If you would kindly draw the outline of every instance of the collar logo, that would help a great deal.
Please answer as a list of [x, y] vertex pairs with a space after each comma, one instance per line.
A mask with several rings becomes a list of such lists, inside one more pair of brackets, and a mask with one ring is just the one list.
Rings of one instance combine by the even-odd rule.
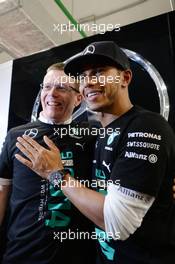
[[94, 45], [90, 45], [85, 49], [84, 54], [84, 55], [87, 54], [93, 54], [95, 51], [95, 46]]
[[34, 128], [30, 129], [29, 129], [24, 132], [24, 135], [26, 135], [32, 138], [35, 138], [36, 137], [38, 133], [38, 129]]
[[120, 131], [115, 131], [117, 132], [113, 132], [109, 137], [107, 141], [107, 145], [113, 144], [111, 143], [114, 141], [115, 137], [120, 135]]

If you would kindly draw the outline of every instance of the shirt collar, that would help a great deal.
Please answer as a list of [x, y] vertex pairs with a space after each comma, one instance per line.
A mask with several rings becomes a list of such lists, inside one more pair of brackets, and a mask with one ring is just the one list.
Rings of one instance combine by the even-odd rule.
[[52, 121], [48, 119], [43, 116], [42, 112], [40, 112], [38, 120], [39, 120], [44, 123], [49, 124], [64, 125], [70, 124], [72, 121], [72, 115], [70, 118], [63, 122], [55, 123]]

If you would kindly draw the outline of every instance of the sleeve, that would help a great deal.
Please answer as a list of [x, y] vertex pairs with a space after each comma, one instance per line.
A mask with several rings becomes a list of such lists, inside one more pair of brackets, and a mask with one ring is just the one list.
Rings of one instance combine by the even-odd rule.
[[[136, 191], [147, 194], [154, 197], [156, 196], [164, 177], [166, 174], [170, 144], [170, 142], [175, 141], [175, 139], [170, 132], [170, 128], [167, 122], [161, 117], [157, 115], [142, 115], [141, 117], [137, 117], [129, 126], [123, 133], [121, 140], [118, 147], [117, 154], [117, 158], [114, 164], [111, 174], [111, 179], [113, 183], [117, 180], [120, 181], [121, 187], [127, 188]], [[126, 195], [130, 195], [130, 193], [126, 191]]]
[[[125, 240], [132, 234], [141, 226], [143, 219], [145, 215], [153, 203], [155, 198], [143, 193], [137, 192], [130, 189], [120, 187], [120, 188], [116, 185], [112, 183], [108, 185], [108, 192], [105, 197], [104, 208], [104, 217], [105, 227], [106, 233], [111, 235], [114, 240], [118, 239], [118, 235], [120, 236], [120, 240]], [[133, 194], [129, 196], [125, 195], [126, 192]], [[139, 195], [140, 199], [137, 199]]]
[[0, 154], [0, 185], [10, 185], [12, 181], [12, 161], [10, 157], [10, 149], [11, 147], [9, 146], [11, 141], [11, 133], [9, 132], [6, 137], [5, 141], [3, 145], [2, 150]]

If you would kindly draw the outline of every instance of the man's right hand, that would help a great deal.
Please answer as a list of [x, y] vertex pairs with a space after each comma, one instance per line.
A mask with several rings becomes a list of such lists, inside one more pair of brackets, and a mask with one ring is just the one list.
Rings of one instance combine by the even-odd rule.
[[27, 159], [18, 154], [14, 156], [22, 163], [28, 167], [39, 175], [43, 178], [48, 179], [48, 176], [53, 172], [58, 170], [62, 170], [64, 168], [62, 162], [59, 149], [56, 146], [47, 136], [44, 136], [44, 140], [49, 149], [45, 148], [39, 144], [33, 139], [28, 136], [23, 135], [23, 136], [17, 138], [18, 142], [16, 144], [17, 148], [27, 157]]

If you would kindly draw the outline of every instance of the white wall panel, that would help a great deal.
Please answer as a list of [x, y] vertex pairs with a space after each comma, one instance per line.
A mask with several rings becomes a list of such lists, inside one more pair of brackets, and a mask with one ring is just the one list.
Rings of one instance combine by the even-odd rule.
[[10, 61], [3, 64], [0, 64], [0, 150], [1, 152], [2, 145], [7, 132], [8, 123], [9, 105], [10, 101], [11, 83], [12, 71], [12, 67], [13, 61]]

